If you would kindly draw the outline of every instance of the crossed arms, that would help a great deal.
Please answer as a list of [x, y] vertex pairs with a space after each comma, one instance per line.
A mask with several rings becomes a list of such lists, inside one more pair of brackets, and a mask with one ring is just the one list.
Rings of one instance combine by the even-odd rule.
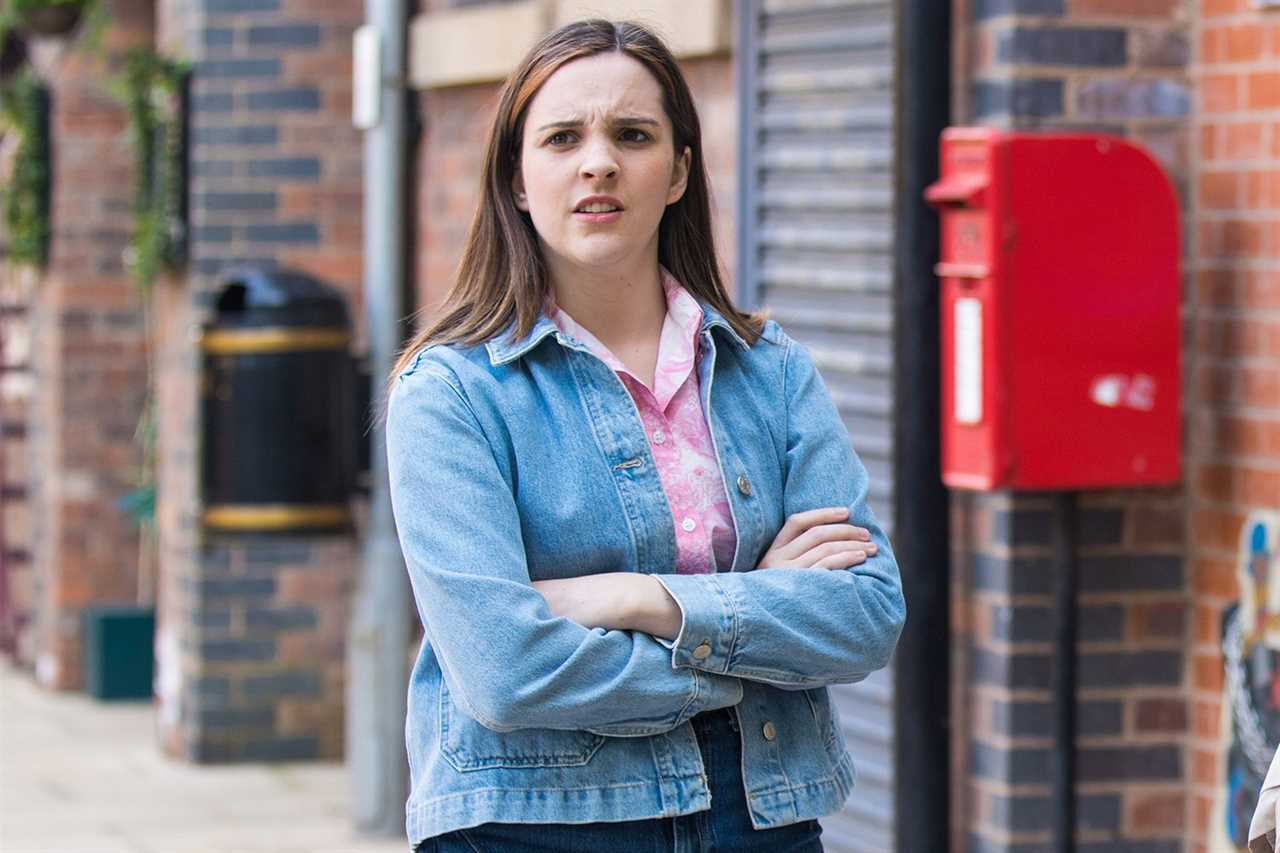
[[[736, 704], [742, 697], [742, 678], [794, 690], [859, 680], [888, 662], [906, 615], [897, 568], [889, 543], [866, 505], [867, 477], [806, 350], [792, 341], [786, 362], [787, 413], [784, 512], [790, 520], [756, 571], [697, 575], [612, 573], [558, 581], [530, 581], [515, 502], [461, 384], [448, 365], [428, 360], [400, 378], [389, 402], [387, 441], [393, 508], [418, 610], [451, 693], [478, 722], [501, 732], [527, 727], [584, 730], [610, 735], [651, 735], [675, 728], [700, 711]], [[847, 523], [803, 524], [798, 514], [834, 504], [848, 510]], [[476, 607], [503, 614], [501, 619], [477, 619]]]

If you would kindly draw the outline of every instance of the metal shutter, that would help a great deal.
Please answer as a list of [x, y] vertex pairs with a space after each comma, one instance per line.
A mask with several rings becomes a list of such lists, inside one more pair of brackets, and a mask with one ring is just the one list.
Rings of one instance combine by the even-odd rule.
[[[738, 52], [740, 134], [738, 298], [746, 305], [770, 307], [772, 318], [810, 348], [871, 478], [870, 504], [891, 536], [893, 527], [893, 323], [894, 11], [891, 3], [872, 0], [746, 0], [738, 5], [741, 18]], [[858, 771], [858, 784], [842, 812], [822, 820], [824, 846], [832, 853], [884, 853], [893, 849], [893, 677], [887, 669], [860, 684], [832, 686], [833, 701]]]

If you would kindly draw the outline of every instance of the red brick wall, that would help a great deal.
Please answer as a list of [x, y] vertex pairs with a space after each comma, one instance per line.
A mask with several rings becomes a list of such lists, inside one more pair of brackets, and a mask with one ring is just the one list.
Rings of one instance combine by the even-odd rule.
[[[418, 223], [417, 298], [426, 312], [440, 304], [451, 285], [477, 199], [484, 139], [496, 105], [497, 85], [490, 84], [425, 91], [421, 96], [424, 136], [418, 155]], [[732, 61], [725, 57], [682, 62], [682, 66], [695, 97], [702, 125], [704, 153], [711, 179], [718, 251], [726, 270], [732, 275], [735, 257], [736, 103], [732, 78]], [[727, 283], [733, 294], [731, 277]]]
[[127, 242], [127, 215], [132, 205], [132, 152], [124, 106], [106, 91], [104, 81], [125, 49], [152, 40], [152, 7], [146, 0], [111, 0], [105, 4], [113, 23], [104, 40], [106, 62], [71, 50], [47, 77], [52, 93], [51, 134], [53, 141], [52, 238], [48, 271], [37, 288], [32, 312], [34, 391], [30, 430], [33, 460], [30, 488], [33, 518], [32, 540], [38, 603], [36, 673], [43, 684], [64, 690], [81, 685], [79, 615], [86, 604], [137, 601], [138, 528], [115, 504], [134, 483], [140, 454], [133, 438], [145, 395], [144, 324], [140, 297], [122, 268], [121, 253]]
[[1194, 417], [1188, 450], [1188, 480], [1194, 532], [1191, 565], [1193, 587], [1191, 735], [1188, 752], [1193, 775], [1191, 851], [1212, 850], [1224, 817], [1214, 809], [1226, 788], [1224, 734], [1231, 721], [1224, 708], [1221, 634], [1223, 609], [1239, 599], [1236, 577], [1240, 533], [1249, 511], [1280, 510], [1280, 10], [1262, 12], [1245, 0], [1203, 0], [1197, 4], [1194, 27], [1196, 106], [1195, 111], [1192, 233], [1196, 251], [1191, 302], [1195, 318], [1195, 348], [1188, 361], [1192, 372]]

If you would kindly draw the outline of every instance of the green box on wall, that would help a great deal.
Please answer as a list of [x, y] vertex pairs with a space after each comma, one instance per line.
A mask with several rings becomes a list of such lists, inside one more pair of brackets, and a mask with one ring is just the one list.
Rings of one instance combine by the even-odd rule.
[[133, 605], [99, 605], [85, 608], [82, 612], [82, 652], [84, 689], [90, 695], [100, 699], [147, 699], [151, 698], [154, 666], [154, 637], [155, 619], [153, 607]]

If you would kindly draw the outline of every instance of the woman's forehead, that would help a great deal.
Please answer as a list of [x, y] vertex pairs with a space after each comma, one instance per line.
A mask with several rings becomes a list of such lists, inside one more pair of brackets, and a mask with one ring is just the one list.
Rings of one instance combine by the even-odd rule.
[[535, 127], [548, 122], [563, 123], [584, 123], [600, 118], [612, 119], [622, 115], [662, 120], [664, 116], [662, 91], [656, 79], [638, 60], [619, 52], [610, 52], [573, 60], [560, 67], [544, 83], [530, 104], [529, 113], [530, 124]]

